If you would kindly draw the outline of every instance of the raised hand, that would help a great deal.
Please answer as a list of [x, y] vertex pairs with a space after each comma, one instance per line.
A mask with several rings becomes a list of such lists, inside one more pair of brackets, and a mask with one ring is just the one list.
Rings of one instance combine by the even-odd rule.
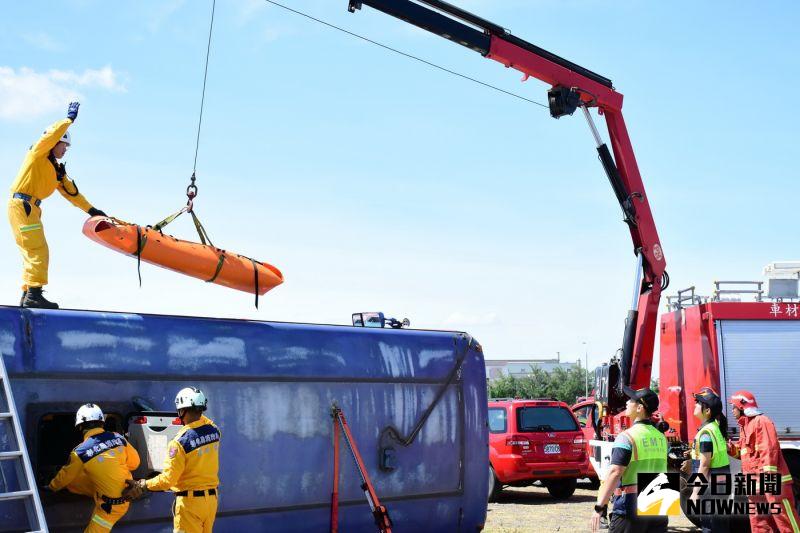
[[68, 109], [67, 117], [74, 122], [76, 120], [78, 113], [80, 105], [80, 103], [76, 101], [70, 103]]

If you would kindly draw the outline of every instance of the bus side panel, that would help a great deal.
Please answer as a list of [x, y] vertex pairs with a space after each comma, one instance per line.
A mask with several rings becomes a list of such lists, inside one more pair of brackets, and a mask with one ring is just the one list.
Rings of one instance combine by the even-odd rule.
[[[135, 409], [131, 399], [141, 397], [156, 410], [173, 411], [174, 392], [187, 385], [201, 386], [210, 398], [208, 414], [222, 429], [219, 523], [252, 530], [288, 528], [285, 517], [295, 516], [303, 530], [328, 530], [333, 469], [331, 404], [342, 407], [378, 494], [385, 501], [398, 528], [413, 530], [473, 530], [485, 522], [488, 469], [485, 368], [479, 346], [466, 335], [449, 332], [394, 331], [357, 328], [79, 312], [34, 312], [0, 307], [0, 347], [9, 370], [29, 448], [37, 471], [59, 438], [64, 462], [74, 439], [70, 420], [78, 406], [89, 401], [101, 404], [110, 419], [125, 420]], [[340, 488], [342, 531], [374, 531], [351, 457], [342, 442]], [[133, 531], [170, 531], [172, 494], [154, 494], [134, 506], [117, 528]], [[51, 527], [84, 527], [90, 517], [92, 503], [63, 491], [43, 498]], [[444, 393], [413, 441], [407, 447], [386, 437], [384, 429], [393, 425], [402, 436], [408, 435], [443, 387]], [[381, 449], [394, 447], [395, 470], [380, 470]], [[24, 514], [0, 509], [0, 519], [7, 524], [23, 523]], [[44, 429], [54, 416], [62, 418], [60, 435]], [[463, 365], [449, 385], [445, 382], [463, 355]]]

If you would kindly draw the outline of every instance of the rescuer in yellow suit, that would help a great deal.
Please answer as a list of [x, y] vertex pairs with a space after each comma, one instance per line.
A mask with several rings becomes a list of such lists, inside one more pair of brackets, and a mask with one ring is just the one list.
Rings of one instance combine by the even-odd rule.
[[168, 445], [168, 454], [163, 472], [154, 478], [125, 481], [129, 486], [123, 494], [127, 498], [136, 499], [148, 491], [159, 491], [172, 490], [176, 496], [174, 507], [174, 533], [212, 533], [218, 505], [220, 431], [214, 423], [202, 414], [207, 409], [207, 400], [202, 391], [193, 387], [181, 389], [176, 397], [175, 404], [184, 427]]
[[74, 493], [91, 497], [96, 502], [92, 517], [84, 532], [89, 533], [105, 533], [111, 530], [115, 523], [124, 516], [131, 504], [121, 496], [127, 480], [132, 480], [131, 472], [139, 466], [140, 458], [137, 452], [122, 435], [103, 430], [104, 416], [101, 409], [93, 404], [86, 404], [76, 412], [76, 425], [83, 433], [85, 440], [70, 453], [69, 463], [63, 467], [47, 487], [54, 492], [64, 488]]
[[50, 126], [28, 152], [11, 189], [11, 197], [8, 203], [8, 215], [15, 241], [21, 253], [24, 265], [21, 306], [55, 309], [58, 305], [45, 299], [41, 288], [48, 283], [49, 250], [45, 237], [41, 217], [41, 202], [52, 194], [56, 189], [70, 202], [92, 216], [106, 216], [103, 212], [93, 207], [82, 195], [73, 181], [67, 176], [64, 164], [57, 161], [63, 157], [71, 143], [68, 127], [77, 119], [79, 102], [71, 102], [68, 109], [67, 118]]

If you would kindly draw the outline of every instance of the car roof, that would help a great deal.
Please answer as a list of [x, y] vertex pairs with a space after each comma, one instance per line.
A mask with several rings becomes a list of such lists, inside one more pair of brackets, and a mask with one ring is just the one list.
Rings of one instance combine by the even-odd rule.
[[495, 407], [502, 406], [527, 406], [536, 407], [555, 406], [569, 408], [567, 404], [554, 398], [518, 399], [520, 398], [490, 398], [488, 401], [490, 405]]

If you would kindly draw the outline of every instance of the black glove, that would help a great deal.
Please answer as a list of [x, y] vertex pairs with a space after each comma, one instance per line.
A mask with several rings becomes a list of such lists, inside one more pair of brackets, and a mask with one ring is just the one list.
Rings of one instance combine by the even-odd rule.
[[92, 207], [88, 210], [88, 214], [92, 217], [98, 216], [107, 217], [106, 213], [101, 210]]
[[129, 501], [132, 501], [140, 498], [148, 493], [149, 491], [146, 485], [146, 479], [133, 479], [131, 480], [125, 480], [126, 486], [122, 493], [121, 497]]
[[74, 122], [77, 117], [80, 105], [80, 103], [76, 101], [70, 103], [68, 109], [67, 117]]

